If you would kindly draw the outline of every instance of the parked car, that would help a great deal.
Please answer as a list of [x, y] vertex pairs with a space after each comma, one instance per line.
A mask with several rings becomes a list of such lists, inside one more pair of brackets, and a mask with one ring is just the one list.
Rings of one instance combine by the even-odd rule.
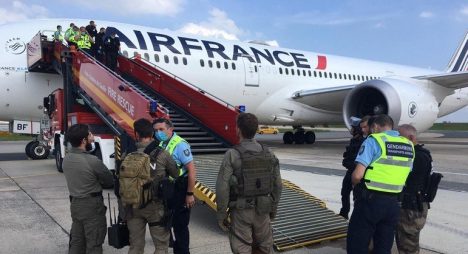
[[257, 133], [262, 134], [278, 134], [279, 132], [279, 130], [277, 128], [273, 127], [265, 126], [261, 126], [257, 131]]

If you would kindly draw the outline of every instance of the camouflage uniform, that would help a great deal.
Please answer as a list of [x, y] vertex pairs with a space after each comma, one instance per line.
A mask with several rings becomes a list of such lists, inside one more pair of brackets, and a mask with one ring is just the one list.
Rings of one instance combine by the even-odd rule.
[[[261, 196], [254, 198], [249, 198], [237, 197], [237, 201], [233, 201], [229, 198], [232, 196], [231, 189], [234, 185], [232, 181], [234, 171], [241, 168], [241, 161], [239, 152], [233, 149], [229, 149], [226, 153], [219, 172], [216, 186], [217, 202], [217, 213], [218, 221], [223, 220], [227, 218], [227, 208], [229, 207], [230, 211], [231, 225], [229, 237], [232, 251], [234, 253], [251, 253], [256, 250], [262, 253], [272, 253], [272, 249], [273, 241], [272, 236], [271, 221], [276, 215], [277, 208], [282, 188], [282, 184], [279, 167], [279, 162], [272, 152], [273, 174], [273, 189], [269, 196]], [[262, 146], [253, 139], [245, 139], [239, 144], [245, 149], [258, 152], [262, 151]]]
[[[153, 196], [153, 200], [145, 207], [141, 209], [133, 209], [131, 213], [128, 216], [127, 224], [130, 234], [129, 242], [130, 242], [129, 254], [140, 254], [144, 253], [146, 227], [147, 223], [149, 226], [149, 230], [155, 246], [155, 254], [159, 254], [168, 253], [169, 241], [169, 230], [165, 228], [161, 222], [165, 214], [165, 208], [163, 202], [157, 196]], [[162, 149], [156, 158], [156, 170], [151, 170], [151, 175], [157, 183], [168, 174], [174, 178], [178, 176], [178, 170], [175, 162], [169, 153], [163, 150]], [[138, 143], [137, 146], [139, 152], [149, 152], [144, 149], [148, 143]]]
[[402, 207], [400, 211], [400, 217], [396, 233], [396, 242], [400, 254], [407, 254], [419, 253], [419, 234], [425, 224], [429, 207], [429, 203], [424, 200], [424, 193], [432, 168], [432, 158], [429, 151], [419, 144], [415, 146], [415, 157], [412, 171], [408, 177], [402, 195]]
[[102, 247], [106, 234], [106, 208], [104, 205], [102, 194], [102, 187], [109, 188], [113, 186], [113, 176], [101, 160], [95, 156], [87, 153], [77, 148], [71, 148], [69, 152], [63, 161], [63, 172], [65, 176], [70, 195], [72, 224], [70, 234], [70, 240], [69, 253], [102, 253]]

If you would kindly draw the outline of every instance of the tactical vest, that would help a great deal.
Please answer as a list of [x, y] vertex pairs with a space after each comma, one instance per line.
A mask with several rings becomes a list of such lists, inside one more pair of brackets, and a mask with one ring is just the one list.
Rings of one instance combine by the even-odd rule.
[[[162, 140], [159, 145], [159, 146], [163, 148], [167, 151], [168, 151], [171, 156], [172, 156], [174, 151], [178, 144], [182, 143], [183, 142], [187, 143], [187, 141], [186, 141], [175, 133], [174, 133], [169, 142], [166, 145]], [[187, 172], [183, 165], [180, 164], [180, 162], [176, 161], [178, 169], [179, 169], [179, 176], [185, 176]]]
[[247, 150], [242, 146], [238, 145], [233, 148], [240, 153], [241, 165], [238, 169], [234, 169], [233, 175], [237, 178], [237, 185], [233, 187], [233, 199], [239, 198], [250, 198], [269, 195], [273, 189], [273, 174], [274, 176], [273, 167], [273, 155], [266, 149], [262, 145], [262, 150], [259, 152]]
[[77, 43], [78, 47], [78, 48], [83, 49], [89, 49], [91, 48], [91, 44], [89, 35], [86, 34], [82, 34], [80, 38]]
[[123, 206], [131, 206], [134, 208], [143, 208], [148, 202], [152, 200], [152, 184], [153, 178], [151, 177], [150, 166], [150, 156], [142, 152], [137, 151], [129, 154], [125, 157], [119, 169], [119, 192]]
[[414, 147], [411, 141], [401, 136], [396, 137], [383, 133], [369, 135], [376, 140], [381, 150], [381, 156], [371, 163], [366, 170], [364, 177], [364, 182], [367, 189], [383, 192], [392, 193], [400, 193], [404, 186], [409, 173], [410, 173], [414, 158]]

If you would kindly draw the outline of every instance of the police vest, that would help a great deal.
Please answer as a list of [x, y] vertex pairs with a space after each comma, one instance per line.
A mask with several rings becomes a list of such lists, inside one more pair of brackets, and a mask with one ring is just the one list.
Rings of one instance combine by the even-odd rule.
[[411, 170], [414, 158], [414, 147], [411, 141], [403, 137], [396, 137], [383, 133], [369, 135], [376, 140], [381, 150], [381, 156], [371, 163], [366, 170], [364, 177], [364, 182], [367, 189], [383, 192], [392, 193], [400, 193], [405, 185], [405, 182]]
[[[172, 137], [169, 142], [165, 145], [164, 142], [161, 141], [159, 145], [159, 146], [163, 148], [170, 153], [172, 157], [174, 151], [178, 144], [183, 143], [181, 142], [189, 143], [175, 133], [174, 133]], [[179, 176], [185, 176], [186, 174], [186, 170], [183, 165], [176, 161], [178, 169], [179, 169]]]
[[78, 48], [83, 49], [89, 49], [91, 48], [91, 44], [89, 35], [85, 33], [81, 35], [80, 38], [77, 43], [78, 47]]
[[77, 43], [76, 39], [75, 41], [76, 32], [72, 30], [72, 31], [69, 32], [68, 41], [70, 42]]
[[70, 37], [73, 33], [73, 28], [68, 28], [65, 32], [65, 38], [66, 40], [70, 40]]

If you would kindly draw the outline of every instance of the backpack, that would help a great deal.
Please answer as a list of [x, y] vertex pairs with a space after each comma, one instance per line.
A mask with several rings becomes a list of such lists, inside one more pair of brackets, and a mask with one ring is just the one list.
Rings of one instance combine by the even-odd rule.
[[130, 206], [133, 208], [144, 208], [152, 199], [152, 180], [150, 172], [150, 156], [142, 152], [133, 152], [128, 154], [122, 162], [119, 171], [119, 182], [120, 188], [119, 192], [123, 206]]
[[237, 197], [243, 197], [250, 198], [269, 195], [273, 189], [273, 158], [270, 152], [262, 146], [262, 151], [258, 152], [247, 150], [243, 146], [238, 145], [233, 148], [239, 152], [241, 160], [241, 167], [233, 172], [237, 179], [238, 184], [236, 190], [234, 190]]

